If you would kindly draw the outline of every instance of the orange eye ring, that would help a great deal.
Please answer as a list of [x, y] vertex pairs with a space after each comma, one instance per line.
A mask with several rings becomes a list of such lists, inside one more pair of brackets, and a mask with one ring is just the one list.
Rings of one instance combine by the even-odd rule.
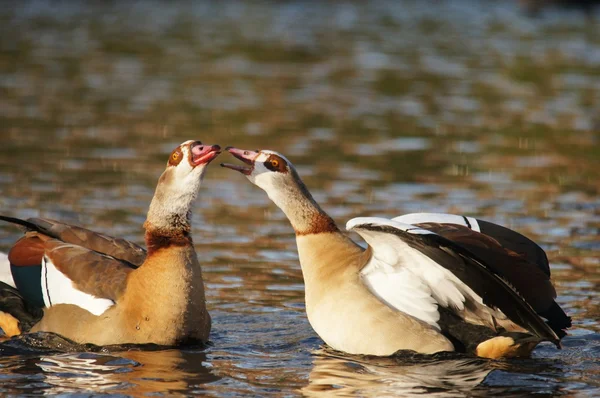
[[172, 160], [176, 161], [179, 157], [179, 153], [175, 152], [171, 155]]
[[271, 165], [275, 168], [277, 168], [279, 165], [279, 161], [274, 159], [274, 160], [271, 161]]

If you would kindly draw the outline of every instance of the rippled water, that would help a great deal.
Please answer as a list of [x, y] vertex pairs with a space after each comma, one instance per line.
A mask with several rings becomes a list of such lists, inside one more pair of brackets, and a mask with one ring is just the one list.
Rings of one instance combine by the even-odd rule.
[[[315, 395], [405, 396], [413, 394], [486, 396], [490, 395], [557, 394], [600, 395], [600, 194], [600, 13], [586, 15], [579, 10], [547, 9], [535, 18], [527, 17], [513, 1], [371, 2], [184, 3], [144, 2], [102, 3], [25, 1], [12, 3], [0, 10], [0, 211], [17, 217], [44, 216], [79, 224], [141, 243], [144, 216], [170, 149], [188, 138], [245, 148], [267, 148], [281, 151], [293, 161], [317, 200], [341, 224], [357, 215], [393, 216], [418, 211], [462, 213], [497, 222], [518, 230], [537, 240], [548, 251], [560, 304], [573, 316], [574, 326], [560, 351], [543, 343], [529, 360], [491, 361], [455, 356], [393, 358], [352, 357], [327, 349], [311, 329], [304, 314], [303, 287], [292, 228], [263, 192], [237, 174], [212, 165], [193, 213], [194, 239], [204, 271], [214, 328], [208, 348], [158, 349], [50, 352], [23, 341], [4, 343], [0, 360], [0, 393], [14, 395], [79, 393], [216, 395], [220, 396]], [[19, 234], [12, 226], [0, 225], [0, 250], [6, 250]]]

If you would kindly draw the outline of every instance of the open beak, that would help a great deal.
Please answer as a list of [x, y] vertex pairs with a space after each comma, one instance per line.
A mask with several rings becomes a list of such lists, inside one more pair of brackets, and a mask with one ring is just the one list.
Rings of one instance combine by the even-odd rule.
[[190, 155], [190, 162], [193, 167], [209, 163], [221, 153], [221, 147], [218, 145], [203, 145], [200, 141], [196, 141], [191, 144]]
[[248, 166], [230, 164], [228, 163], [221, 163], [221, 166], [224, 167], [241, 172], [242, 174], [249, 175], [251, 174], [254, 168], [254, 161], [260, 152], [257, 151], [245, 150], [232, 147], [228, 147], [225, 149], [235, 157], [243, 162]]

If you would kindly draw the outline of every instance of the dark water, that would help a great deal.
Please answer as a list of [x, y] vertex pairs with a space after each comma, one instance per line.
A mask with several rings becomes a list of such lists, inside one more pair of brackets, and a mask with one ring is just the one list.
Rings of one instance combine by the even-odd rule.
[[[559, 302], [574, 318], [574, 326], [560, 351], [543, 343], [529, 360], [493, 361], [456, 357], [393, 359], [352, 357], [328, 350], [311, 329], [304, 314], [303, 285], [291, 226], [264, 193], [234, 172], [211, 165], [194, 214], [194, 239], [204, 272], [214, 325], [209, 348], [51, 353], [13, 341], [0, 358], [0, 394], [72, 394], [266, 396], [330, 395], [399, 396], [430, 394], [436, 396], [600, 395], [600, 114], [600, 13], [588, 15], [578, 10], [547, 9], [535, 18], [527, 17], [513, 1], [306, 2], [246, 3], [236, 2], [27, 2], [3, 3], [0, 13], [0, 211], [19, 217], [44, 216], [75, 223], [141, 243], [144, 215], [170, 150], [187, 138], [246, 148], [267, 148], [281, 151], [293, 161], [317, 199], [341, 225], [356, 215], [394, 216], [415, 211], [450, 212], [476, 216], [514, 228], [537, 240], [549, 254]], [[20, 234], [13, 227], [0, 225], [0, 249], [5, 251]]]

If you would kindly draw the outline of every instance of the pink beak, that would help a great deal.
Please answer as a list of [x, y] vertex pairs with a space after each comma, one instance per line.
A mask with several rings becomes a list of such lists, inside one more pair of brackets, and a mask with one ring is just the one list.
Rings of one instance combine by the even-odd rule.
[[250, 175], [254, 168], [254, 159], [258, 156], [259, 152], [257, 151], [245, 150], [232, 147], [227, 147], [226, 150], [239, 160], [240, 160], [251, 167], [241, 165], [237, 165], [226, 163], [222, 163], [221, 166], [235, 170], [240, 172], [246, 175]]

